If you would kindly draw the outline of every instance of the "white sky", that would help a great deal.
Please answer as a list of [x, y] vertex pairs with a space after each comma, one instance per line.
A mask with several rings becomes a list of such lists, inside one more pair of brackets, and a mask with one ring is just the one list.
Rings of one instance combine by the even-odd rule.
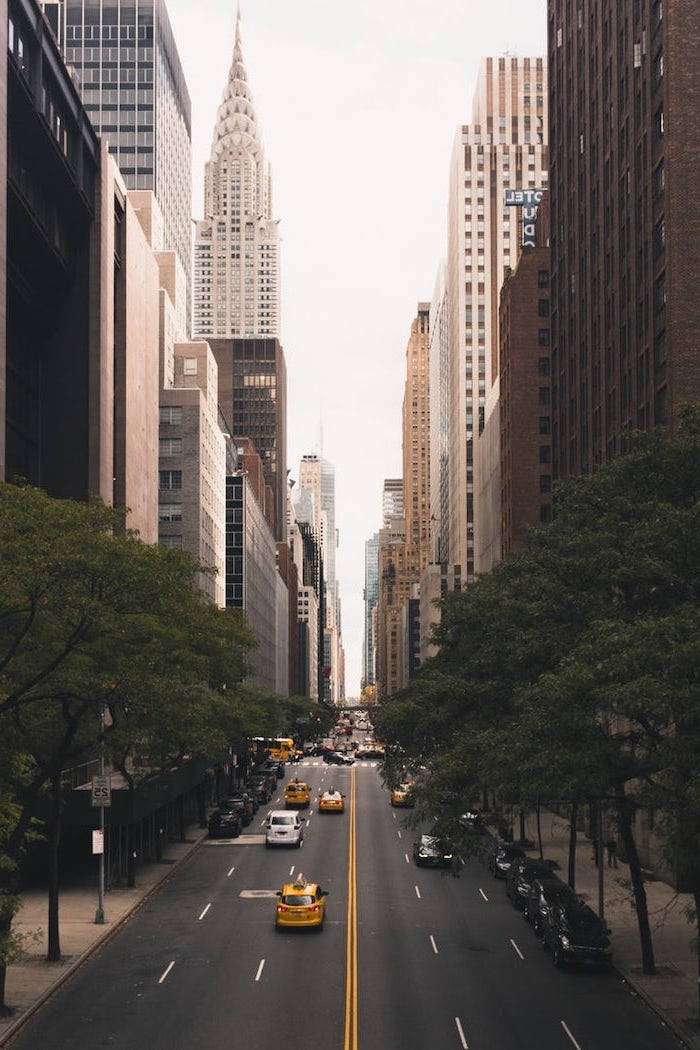
[[[401, 417], [405, 346], [418, 300], [431, 300], [438, 263], [445, 250], [447, 189], [452, 142], [457, 125], [468, 122], [480, 57], [508, 52], [531, 56], [546, 54], [546, 0], [242, 0], [243, 51], [253, 98], [273, 172], [274, 210], [282, 229], [282, 338], [288, 367], [288, 464], [295, 479], [301, 454], [319, 451], [320, 418], [323, 422], [323, 453], [336, 466], [336, 521], [341, 535], [336, 568], [340, 581], [348, 697], [359, 694], [363, 626], [364, 540], [380, 526], [382, 480], [401, 474]], [[209, 151], [215, 116], [230, 66], [235, 18], [235, 0], [168, 0], [169, 11], [192, 99], [194, 216], [201, 217], [203, 170]]]

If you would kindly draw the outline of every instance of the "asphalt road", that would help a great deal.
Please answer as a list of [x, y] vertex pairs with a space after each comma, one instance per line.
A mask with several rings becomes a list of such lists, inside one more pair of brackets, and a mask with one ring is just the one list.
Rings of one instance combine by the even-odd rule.
[[[14, 1050], [104, 1050], [240, 1050], [444, 1050], [673, 1050], [677, 1042], [613, 973], [556, 971], [518, 912], [507, 902], [503, 888], [478, 861], [469, 862], [458, 880], [437, 870], [416, 868], [410, 855], [414, 833], [402, 825], [402, 813], [391, 809], [375, 763], [357, 762], [353, 769], [324, 766], [317, 758], [290, 770], [308, 779], [314, 789], [304, 845], [300, 850], [266, 850], [262, 842], [205, 843], [99, 953], [95, 955], [23, 1029], [13, 1043]], [[322, 932], [274, 930], [275, 890], [300, 871], [329, 889], [326, 925]], [[316, 808], [317, 791], [334, 784], [356, 803], [343, 815], [319, 815]], [[246, 832], [261, 835], [262, 808]]]

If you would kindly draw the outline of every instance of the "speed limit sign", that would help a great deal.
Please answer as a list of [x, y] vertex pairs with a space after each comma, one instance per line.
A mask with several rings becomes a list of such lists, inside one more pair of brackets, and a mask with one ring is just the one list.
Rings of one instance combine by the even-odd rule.
[[92, 777], [92, 784], [91, 801], [93, 807], [111, 806], [111, 784], [109, 775], [96, 775]]

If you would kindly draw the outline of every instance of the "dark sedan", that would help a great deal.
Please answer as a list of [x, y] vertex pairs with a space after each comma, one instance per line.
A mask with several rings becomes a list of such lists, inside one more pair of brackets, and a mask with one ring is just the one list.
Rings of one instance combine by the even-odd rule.
[[511, 865], [514, 861], [525, 857], [524, 851], [520, 847], [507, 843], [500, 843], [496, 842], [492, 846], [487, 859], [487, 866], [489, 871], [497, 878], [505, 879], [510, 871]]
[[427, 835], [421, 835], [420, 839], [413, 844], [413, 858], [417, 867], [451, 867], [453, 860], [453, 855], [451, 846], [443, 840], [435, 836]]
[[558, 904], [550, 908], [543, 925], [544, 948], [552, 952], [554, 964], [558, 969], [568, 964], [608, 965], [612, 958], [612, 951], [607, 929], [591, 908], [577, 900], [573, 902]]
[[557, 879], [548, 878], [544, 879], [537, 878], [533, 879], [524, 907], [524, 917], [530, 924], [539, 937], [542, 933], [544, 922], [551, 908], [556, 905], [577, 901], [576, 896], [568, 885]]
[[210, 815], [208, 823], [208, 832], [210, 838], [226, 837], [227, 838], [234, 838], [240, 835], [242, 826], [241, 819], [239, 812], [234, 809], [220, 807]]
[[324, 754], [323, 763], [335, 765], [353, 765], [355, 760], [353, 754], [346, 754], [339, 752], [332, 752]]
[[254, 808], [252, 800], [247, 793], [243, 793], [234, 795], [226, 799], [225, 802], [220, 804], [220, 809], [231, 809], [238, 813], [241, 819], [242, 826], [247, 826], [251, 823], [254, 813]]
[[506, 878], [506, 894], [515, 908], [523, 908], [529, 892], [533, 879], [551, 879], [555, 878], [552, 867], [548, 862], [527, 858], [520, 858], [512, 863]]

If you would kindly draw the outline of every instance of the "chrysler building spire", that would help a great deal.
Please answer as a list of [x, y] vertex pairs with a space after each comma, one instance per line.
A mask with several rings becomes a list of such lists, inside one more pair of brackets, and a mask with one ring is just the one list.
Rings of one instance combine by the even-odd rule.
[[254, 106], [243, 56], [240, 7], [237, 8], [232, 61], [214, 127], [210, 159], [205, 166], [204, 197], [205, 218], [196, 223], [194, 333], [202, 337], [279, 337], [279, 224], [272, 217], [272, 181]]

